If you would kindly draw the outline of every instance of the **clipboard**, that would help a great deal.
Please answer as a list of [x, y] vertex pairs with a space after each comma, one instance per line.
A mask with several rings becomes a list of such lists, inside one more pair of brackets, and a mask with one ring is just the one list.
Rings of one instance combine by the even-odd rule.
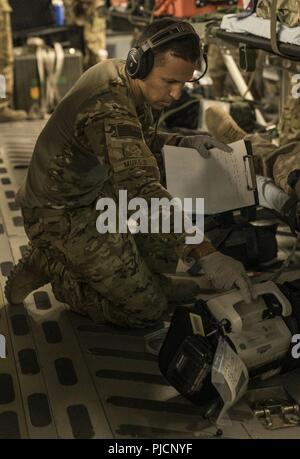
[[166, 174], [167, 189], [173, 197], [178, 197], [183, 203], [184, 198], [193, 198], [193, 211], [195, 211], [196, 198], [204, 198], [204, 211], [206, 215], [213, 215], [258, 205], [258, 197], [251, 142], [242, 140], [230, 144], [232, 152], [228, 153], [216, 148], [210, 149], [208, 158], [203, 158], [196, 149], [170, 146], [166, 145], [162, 148]]

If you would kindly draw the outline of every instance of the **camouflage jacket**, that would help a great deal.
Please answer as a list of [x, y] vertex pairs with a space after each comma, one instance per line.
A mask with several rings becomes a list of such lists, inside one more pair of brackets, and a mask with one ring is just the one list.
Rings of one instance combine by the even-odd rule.
[[10, 13], [12, 10], [9, 4], [8, 0], [0, 0], [0, 14], [5, 13]]
[[[299, 0], [277, 0], [277, 16], [279, 21], [286, 25], [290, 27], [294, 27], [300, 24], [300, 5]], [[271, 13], [272, 0], [259, 0], [257, 6], [256, 10], [257, 16], [262, 17], [266, 19], [270, 19]]]
[[[162, 166], [160, 151], [163, 141], [159, 136], [153, 146], [152, 112], [149, 106], [137, 107], [125, 70], [125, 61], [111, 59], [90, 68], [78, 81], [60, 103], [42, 131], [37, 141], [29, 168], [27, 178], [17, 195], [17, 203], [23, 207], [76, 208], [92, 204], [96, 200], [104, 186], [114, 190], [116, 194], [120, 190], [127, 190], [129, 199], [141, 196], [149, 202], [152, 197], [163, 198], [172, 198], [160, 181], [160, 174], [158, 163]], [[174, 234], [168, 240], [177, 241], [184, 235]]]
[[93, 17], [94, 17], [101, 13], [104, 5], [104, 0], [63, 0], [65, 9], [65, 17], [66, 23], [70, 25], [75, 24], [83, 26], [85, 22], [91, 22]]

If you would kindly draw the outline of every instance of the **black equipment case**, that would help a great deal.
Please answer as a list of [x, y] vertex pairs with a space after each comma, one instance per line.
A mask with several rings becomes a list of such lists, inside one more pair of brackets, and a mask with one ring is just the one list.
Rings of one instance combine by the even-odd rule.
[[[224, 335], [224, 330], [230, 333], [230, 324], [226, 321], [218, 322], [210, 313], [205, 301], [199, 299], [194, 305], [178, 306], [175, 311], [167, 334], [159, 353], [159, 367], [162, 374], [171, 385], [176, 388], [179, 393], [197, 405], [206, 406], [219, 399], [219, 395], [211, 381], [211, 370], [215, 352], [218, 344], [219, 337]], [[286, 282], [282, 285], [276, 284], [292, 305], [292, 314], [287, 317], [282, 317], [292, 336], [300, 332], [300, 280]], [[291, 341], [290, 347], [284, 359], [280, 361], [281, 373], [285, 373], [299, 367], [300, 359], [293, 358], [291, 351], [293, 345]], [[264, 298], [268, 306], [268, 313], [270, 317], [281, 316], [281, 305], [274, 300], [273, 295], [265, 294]], [[259, 369], [248, 372], [251, 380], [258, 379], [266, 371], [273, 368], [273, 363]], [[224, 337], [235, 351], [230, 340], [230, 335]], [[278, 362], [274, 362], [274, 366], [278, 366]]]
[[[35, 111], [35, 107], [39, 108], [41, 101], [41, 86], [39, 78], [36, 55], [34, 53], [30, 54], [20, 54], [15, 56], [14, 70], [15, 78], [14, 105], [15, 109], [23, 109], [30, 113]], [[81, 75], [83, 70], [83, 64], [82, 53], [79, 51], [64, 49], [65, 56], [64, 59], [63, 69], [58, 81], [58, 89], [61, 98], [67, 93]], [[23, 78], [25, 74], [27, 78]]]

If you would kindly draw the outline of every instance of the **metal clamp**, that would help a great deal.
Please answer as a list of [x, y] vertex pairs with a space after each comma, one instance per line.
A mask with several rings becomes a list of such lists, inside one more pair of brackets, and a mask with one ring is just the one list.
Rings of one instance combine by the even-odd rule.
[[[256, 189], [256, 177], [254, 164], [254, 160], [252, 155], [245, 155], [243, 157], [245, 169], [246, 178], [247, 182], [247, 189], [250, 191], [255, 191]], [[246, 164], [248, 164], [249, 170], [251, 177], [251, 184], [249, 184], [248, 175], [247, 171]]]
[[255, 416], [260, 419], [264, 419], [265, 427], [272, 430], [280, 428], [296, 426], [300, 425], [300, 408], [298, 404], [294, 403], [290, 403], [286, 400], [282, 400], [268, 399], [256, 403], [253, 409]]

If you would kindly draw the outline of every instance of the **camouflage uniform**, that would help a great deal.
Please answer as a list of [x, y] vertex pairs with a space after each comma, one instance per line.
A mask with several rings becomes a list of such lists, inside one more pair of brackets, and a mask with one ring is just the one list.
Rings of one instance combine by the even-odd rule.
[[[290, 172], [295, 169], [300, 169], [300, 99], [294, 98], [292, 95], [292, 88], [290, 83], [288, 90], [288, 95], [283, 107], [278, 126], [280, 148], [277, 150], [276, 161], [273, 168], [273, 174], [276, 184], [281, 187], [284, 191], [289, 192], [289, 187], [287, 183], [287, 179]], [[290, 82], [292, 76], [290, 74]]]
[[290, 86], [287, 98], [284, 105], [280, 118], [278, 128], [280, 145], [284, 145], [288, 143], [296, 141], [300, 141], [300, 99], [294, 98], [291, 92], [291, 88]]
[[254, 166], [256, 174], [262, 176], [272, 178], [281, 189], [288, 193], [291, 191], [287, 183], [287, 179], [289, 174], [293, 169], [300, 168], [300, 142], [294, 142], [278, 147], [272, 143], [272, 139], [268, 133], [260, 134], [262, 133], [248, 134], [242, 130], [234, 120], [231, 115], [227, 113], [224, 109], [218, 106], [212, 106], [207, 109], [205, 116], [206, 124], [211, 135], [221, 142], [228, 143], [234, 142], [243, 139], [251, 142], [253, 154]]
[[[296, 141], [300, 141], [300, 131], [299, 127], [300, 113], [300, 104], [299, 99], [295, 99], [293, 98], [290, 90], [282, 112], [278, 128], [279, 134], [280, 145], [284, 145]], [[290, 27], [296, 26], [300, 24], [300, 4], [298, 0], [277, 0], [277, 16], [280, 22]], [[271, 10], [272, 0], [259, 0], [258, 2], [256, 11], [258, 16], [268, 19], [271, 17]]]
[[295, 169], [300, 169], [300, 142], [291, 142], [281, 147], [276, 150], [276, 160], [273, 167], [273, 175], [275, 183], [282, 189], [286, 192], [290, 194], [291, 190], [287, 183], [287, 180], [290, 172], [291, 172]]
[[98, 234], [95, 221], [100, 214], [96, 209], [96, 201], [102, 197], [110, 197], [118, 204], [118, 190], [127, 190], [128, 198], [143, 197], [149, 204], [152, 197], [171, 197], [161, 183], [158, 164], [162, 164], [160, 152], [165, 137], [155, 137], [151, 128], [152, 114], [149, 106], [137, 107], [125, 69], [125, 62], [113, 59], [96, 65], [83, 74], [73, 88], [57, 107], [39, 137], [33, 155], [26, 181], [17, 194], [17, 203], [22, 207], [26, 232], [32, 243], [46, 254], [53, 290], [58, 299], [67, 303], [76, 311], [89, 314], [96, 321], [106, 320], [121, 325], [142, 326], [158, 319], [167, 306], [163, 280], [159, 273], [175, 271], [178, 257], [193, 248], [183, 244], [184, 234]]
[[251, 142], [253, 154], [254, 165], [256, 174], [272, 178], [277, 186], [287, 193], [291, 194], [291, 190], [288, 185], [287, 180], [289, 173], [295, 169], [300, 169], [300, 142], [291, 142], [285, 145], [278, 147], [272, 143], [270, 136], [267, 134], [262, 134], [256, 133], [254, 134], [246, 134], [243, 138]]
[[11, 9], [7, 0], [0, 0], [0, 75], [4, 75], [6, 84], [6, 93], [7, 97], [4, 99], [0, 97], [0, 111], [9, 106], [12, 98], [13, 92], [13, 47], [11, 25], [10, 21], [10, 17]]
[[[277, 0], [277, 16], [280, 21], [281, 22], [289, 26], [289, 27], [293, 27], [299, 25], [300, 21], [300, 5], [299, 0]], [[267, 19], [271, 18], [271, 10], [272, 0], [259, 0], [256, 8], [256, 12], [257, 16]]]
[[254, 164], [256, 174], [272, 178], [277, 186], [290, 195], [291, 190], [287, 182], [289, 173], [295, 169], [300, 169], [300, 142], [293, 142], [277, 147], [272, 143], [268, 134], [260, 134], [249, 134], [244, 137], [244, 139], [250, 141], [252, 145]]
[[75, 25], [83, 27], [84, 40], [86, 49], [85, 62], [85, 67], [87, 68], [102, 61], [107, 57], [106, 44], [106, 19], [101, 14], [104, 4], [104, 0], [64, 0], [66, 23], [70, 25]]

